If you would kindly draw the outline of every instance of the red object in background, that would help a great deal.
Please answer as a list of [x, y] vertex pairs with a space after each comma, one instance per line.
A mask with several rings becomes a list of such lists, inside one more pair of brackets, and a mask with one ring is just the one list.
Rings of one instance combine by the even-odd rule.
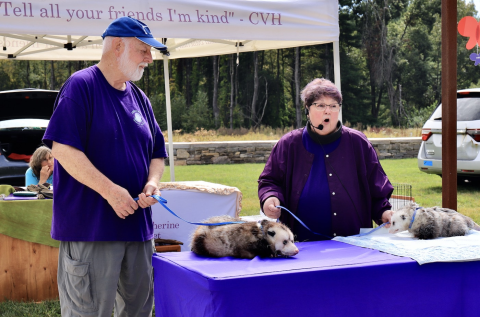
[[470, 16], [467, 16], [462, 18], [459, 22], [457, 27], [458, 31], [461, 35], [466, 37], [470, 37], [466, 45], [466, 49], [471, 49], [477, 45], [480, 41], [480, 22], [478, 22], [475, 18]]
[[12, 153], [6, 157], [10, 158], [8, 159], [14, 160], [18, 160], [18, 161], [22, 160], [28, 163], [30, 162], [30, 159], [32, 155], [27, 155]]

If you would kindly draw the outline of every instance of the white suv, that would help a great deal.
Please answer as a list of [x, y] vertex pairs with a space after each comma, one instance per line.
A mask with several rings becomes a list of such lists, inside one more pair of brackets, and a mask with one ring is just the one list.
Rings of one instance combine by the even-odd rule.
[[[480, 88], [457, 90], [457, 175], [459, 181], [480, 177]], [[418, 157], [418, 166], [421, 171], [426, 173], [442, 175], [442, 108], [440, 104], [423, 126], [422, 131], [422, 143], [419, 150]]]

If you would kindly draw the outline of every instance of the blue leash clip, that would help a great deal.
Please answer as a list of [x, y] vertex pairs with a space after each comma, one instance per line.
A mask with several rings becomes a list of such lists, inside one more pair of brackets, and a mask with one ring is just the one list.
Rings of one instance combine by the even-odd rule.
[[[164, 198], [158, 195], [152, 195], [148, 197], [151, 197], [155, 199], [167, 210], [173, 215], [178, 218], [187, 223], [195, 225], [215, 226], [221, 225], [245, 223], [244, 221], [240, 222], [232, 222], [212, 223], [202, 223], [190, 222], [182, 218], [176, 214], [169, 208], [166, 206], [167, 200]], [[134, 199], [134, 201], [138, 201], [140, 199], [137, 197], [132, 199]]]

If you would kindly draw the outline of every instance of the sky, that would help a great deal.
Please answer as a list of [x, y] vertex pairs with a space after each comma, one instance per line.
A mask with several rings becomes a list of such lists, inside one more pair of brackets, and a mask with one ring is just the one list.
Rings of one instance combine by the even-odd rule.
[[[473, 0], [473, 2], [475, 5], [476, 10], [479, 11], [480, 11], [480, 0]], [[467, 0], [467, 4], [468, 2], [468, 0]]]

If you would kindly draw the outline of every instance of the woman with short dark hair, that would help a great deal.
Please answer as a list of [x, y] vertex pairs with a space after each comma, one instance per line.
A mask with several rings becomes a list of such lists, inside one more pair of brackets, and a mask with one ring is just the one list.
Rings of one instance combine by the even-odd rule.
[[359, 228], [372, 228], [372, 220], [379, 224], [390, 221], [391, 215], [389, 199], [393, 188], [381, 166], [375, 150], [364, 134], [351, 128], [344, 127], [338, 118], [342, 103], [342, 95], [333, 83], [323, 78], [318, 78], [306, 85], [301, 94], [307, 117], [306, 127], [292, 131], [283, 136], [275, 146], [258, 181], [259, 185], [258, 194], [263, 212], [270, 218], [278, 218], [292, 229], [297, 241], [322, 240], [326, 238], [311, 233], [286, 212], [275, 206], [281, 205], [290, 210], [312, 230], [330, 237], [359, 234]]
[[41, 184], [47, 183], [52, 184], [53, 182], [53, 178], [54, 160], [51, 151], [47, 146], [41, 146], [37, 148], [30, 159], [30, 167], [26, 172], [26, 184], [25, 186]]

